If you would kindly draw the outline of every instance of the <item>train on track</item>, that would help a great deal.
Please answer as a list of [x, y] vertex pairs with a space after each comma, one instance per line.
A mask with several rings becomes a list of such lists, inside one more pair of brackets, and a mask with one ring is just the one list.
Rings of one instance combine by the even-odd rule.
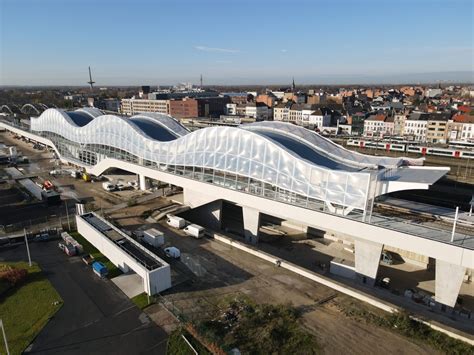
[[450, 145], [446, 148], [432, 147], [414, 143], [415, 142], [395, 142], [373, 141], [357, 139], [349, 139], [347, 142], [347, 146], [357, 147], [367, 149], [377, 149], [389, 151], [394, 151], [418, 154], [425, 156], [425, 155], [429, 155], [449, 157], [465, 159], [474, 159], [474, 149], [469, 149], [469, 147], [461, 148], [458, 144]]

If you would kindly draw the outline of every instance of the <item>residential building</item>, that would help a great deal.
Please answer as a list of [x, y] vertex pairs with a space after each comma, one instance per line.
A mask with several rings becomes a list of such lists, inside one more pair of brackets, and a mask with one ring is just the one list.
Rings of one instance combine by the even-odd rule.
[[442, 89], [436, 88], [430, 88], [425, 91], [425, 96], [429, 98], [431, 98], [440, 97], [442, 94]]
[[474, 116], [467, 115], [463, 114], [459, 114], [452, 117], [454, 118], [448, 122], [446, 129], [446, 140], [457, 140], [474, 142]]
[[277, 100], [277, 98], [273, 95], [271, 93], [269, 94], [261, 94], [256, 96], [255, 101], [257, 103], [262, 103], [266, 105], [268, 107], [273, 107]]
[[221, 95], [225, 97], [225, 96], [229, 97], [231, 103], [240, 104], [244, 105], [247, 103], [248, 99], [248, 94], [245, 92], [241, 92], [233, 93], [235, 92], [231, 92], [227, 93], [222, 93]]
[[420, 112], [414, 112], [409, 115], [405, 121], [405, 123], [403, 131], [405, 136], [409, 136], [415, 140], [415, 141], [424, 142], [426, 141], [427, 127], [429, 116], [429, 114]]
[[402, 136], [404, 133], [404, 128], [407, 117], [405, 114], [395, 114], [394, 117], [394, 130], [393, 134], [397, 136]]
[[394, 118], [390, 116], [387, 116], [383, 114], [379, 114], [375, 115], [370, 115], [364, 122], [364, 135], [370, 137], [380, 137], [388, 135], [393, 135], [394, 131]]
[[435, 143], [444, 143], [446, 140], [446, 126], [448, 121], [450, 117], [450, 114], [436, 113], [432, 113], [429, 117], [427, 124], [426, 139], [428, 142]]
[[289, 113], [291, 105], [286, 104], [284, 103], [280, 103], [273, 108], [273, 119], [276, 121], [289, 121]]
[[268, 106], [262, 103], [249, 103], [246, 105], [245, 116], [247, 117], [254, 118], [258, 121], [267, 120], [270, 118], [270, 112], [271, 112], [268, 107]]
[[325, 114], [319, 109], [318, 109], [314, 111], [308, 116], [308, 123], [310, 127], [314, 126], [316, 128], [321, 129], [324, 127], [329, 127], [331, 123], [331, 115], [327, 114]]

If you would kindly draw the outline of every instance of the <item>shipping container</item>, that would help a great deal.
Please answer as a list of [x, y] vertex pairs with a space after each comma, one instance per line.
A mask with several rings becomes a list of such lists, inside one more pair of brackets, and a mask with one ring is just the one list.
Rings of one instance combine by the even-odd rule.
[[152, 228], [152, 229], [145, 230], [143, 233], [143, 241], [152, 246], [157, 248], [163, 245], [164, 243], [164, 236], [162, 232], [161, 232], [156, 229]]

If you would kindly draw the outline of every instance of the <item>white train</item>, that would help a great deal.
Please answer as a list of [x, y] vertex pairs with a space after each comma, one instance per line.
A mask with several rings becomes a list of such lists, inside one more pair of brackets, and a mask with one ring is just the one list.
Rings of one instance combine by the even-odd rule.
[[390, 151], [395, 151], [419, 154], [424, 155], [431, 155], [449, 157], [469, 159], [474, 159], [474, 150], [469, 150], [450, 147], [446, 148], [430, 147], [416, 144], [412, 142], [394, 142], [372, 141], [353, 139], [349, 139], [346, 145], [357, 147], [371, 149], [369, 148]]

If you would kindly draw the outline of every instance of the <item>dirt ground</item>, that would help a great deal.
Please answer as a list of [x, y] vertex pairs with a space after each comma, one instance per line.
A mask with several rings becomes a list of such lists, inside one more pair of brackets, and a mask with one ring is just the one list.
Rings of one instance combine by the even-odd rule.
[[[179, 231], [170, 229], [163, 223], [149, 225], [138, 216], [143, 210], [144, 206], [136, 206], [124, 212], [117, 212], [111, 216], [126, 229], [153, 227], [160, 229], [165, 233], [165, 245], [175, 245], [182, 251], [181, 261], [169, 260], [172, 268], [182, 274], [177, 285], [173, 279], [174, 288], [164, 293], [162, 301], [169, 307], [189, 320], [205, 319], [209, 313], [215, 310], [220, 300], [242, 294], [246, 295], [259, 303], [290, 303], [302, 311], [302, 322], [317, 338], [326, 354], [349, 353], [353, 354], [376, 353], [399, 354], [433, 354], [437, 352], [425, 344], [419, 344], [407, 338], [385, 329], [349, 318], [337, 307], [335, 302], [341, 303], [347, 296], [342, 295], [329, 288], [307, 280], [294, 274], [241, 251], [210, 239], [197, 240], [184, 235]], [[383, 315], [382, 311], [369, 307], [372, 312]], [[368, 309], [367, 305], [353, 300]]]

